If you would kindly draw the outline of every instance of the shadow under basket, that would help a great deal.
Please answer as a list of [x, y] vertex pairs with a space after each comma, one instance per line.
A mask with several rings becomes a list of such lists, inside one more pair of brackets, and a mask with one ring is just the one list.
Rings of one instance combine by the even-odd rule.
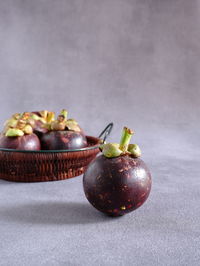
[[87, 136], [87, 142], [88, 144], [86, 148], [84, 148], [73, 150], [58, 150], [56, 151], [52, 150], [26, 151], [6, 149], [0, 148], [0, 179], [11, 181], [22, 182], [36, 182], [51, 181], [62, 180], [73, 177], [78, 176], [84, 173], [88, 165], [96, 156], [99, 152], [99, 147], [101, 143], [105, 141], [106, 137], [110, 134], [114, 123], [110, 123], [102, 132], [98, 138], [90, 136]]

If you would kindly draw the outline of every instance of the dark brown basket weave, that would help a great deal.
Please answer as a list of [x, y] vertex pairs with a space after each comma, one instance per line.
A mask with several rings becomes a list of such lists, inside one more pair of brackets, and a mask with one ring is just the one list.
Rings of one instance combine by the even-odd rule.
[[99, 150], [99, 146], [101, 139], [93, 137], [87, 136], [88, 147], [80, 150], [75, 151], [55, 152], [32, 152], [10, 151], [6, 151], [0, 150], [0, 178], [11, 181], [26, 182], [33, 182], [50, 181], [61, 180], [69, 178], [80, 175], [85, 171], [87, 166], [91, 161], [98, 154]]
[[90, 162], [94, 159], [99, 152], [100, 143], [105, 142], [106, 138], [110, 133], [113, 127], [113, 123], [110, 123], [101, 133], [98, 138], [90, 136], [87, 136], [88, 147], [76, 150], [58, 151], [24, 151], [4, 149], [0, 148], [0, 179], [3, 179], [11, 181], [24, 182], [35, 182], [52, 181], [61, 180], [78, 176], [85, 172], [86, 168]]

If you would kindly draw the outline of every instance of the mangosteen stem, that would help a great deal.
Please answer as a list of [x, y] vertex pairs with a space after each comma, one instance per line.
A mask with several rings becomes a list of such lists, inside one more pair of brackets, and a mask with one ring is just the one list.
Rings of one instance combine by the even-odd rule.
[[128, 148], [128, 146], [130, 142], [131, 138], [134, 133], [132, 130], [126, 127], [124, 127], [122, 133], [120, 142], [119, 149], [123, 151], [124, 152], [126, 152]]
[[64, 117], [65, 120], [67, 120], [67, 114], [68, 114], [67, 110], [63, 109], [60, 114]]

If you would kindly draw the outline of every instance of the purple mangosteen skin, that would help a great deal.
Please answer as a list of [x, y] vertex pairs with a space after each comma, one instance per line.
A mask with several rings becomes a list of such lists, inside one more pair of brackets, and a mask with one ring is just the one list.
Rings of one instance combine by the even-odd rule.
[[[44, 134], [48, 132], [48, 129], [44, 127], [44, 123], [43, 122], [38, 120], [39, 121], [35, 121], [35, 124], [33, 130], [34, 132], [39, 138]], [[31, 113], [35, 114], [40, 117], [41, 117], [41, 116], [40, 112], [36, 111], [35, 111], [31, 112]]]
[[40, 117], [41, 117], [41, 115], [39, 111], [32, 111], [31, 113], [35, 114]]
[[48, 131], [48, 129], [44, 127], [44, 124], [40, 121], [35, 121], [35, 124], [33, 130], [36, 135], [40, 138], [42, 135], [47, 133]]
[[145, 163], [141, 159], [137, 158], [133, 158], [128, 155], [112, 158], [107, 158], [103, 155], [100, 155], [90, 163], [83, 177], [83, 184], [84, 190], [86, 197], [91, 204], [97, 209], [102, 212], [112, 216], [120, 216], [130, 212], [138, 208], [145, 202], [149, 195], [151, 188], [151, 175]]
[[41, 148], [41, 146], [39, 138], [34, 134], [29, 134], [31, 135], [26, 135], [18, 137], [8, 137], [4, 135], [1, 135], [0, 138], [0, 148], [14, 149], [19, 150], [40, 150]]
[[80, 132], [68, 131], [51, 131], [47, 133], [42, 135], [40, 139], [41, 141], [42, 149], [45, 150], [57, 150], [78, 149], [83, 148], [87, 146], [87, 142], [86, 138], [84, 134]]

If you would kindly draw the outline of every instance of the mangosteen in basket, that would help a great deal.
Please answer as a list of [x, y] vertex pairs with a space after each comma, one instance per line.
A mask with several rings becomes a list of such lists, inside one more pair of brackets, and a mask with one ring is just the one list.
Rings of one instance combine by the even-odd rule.
[[44, 134], [48, 132], [48, 128], [47, 128], [46, 124], [50, 123], [54, 120], [55, 114], [54, 112], [46, 111], [48, 110], [44, 110], [42, 111], [35, 111], [30, 113], [30, 118], [29, 120], [33, 128], [34, 133], [40, 137]]
[[39, 138], [33, 133], [33, 129], [31, 125], [24, 119], [22, 119], [22, 115], [19, 114], [7, 121], [4, 129], [0, 136], [0, 148], [4, 148], [22, 150], [40, 150], [41, 147]]
[[93, 160], [89, 165], [83, 177], [83, 186], [86, 197], [91, 204], [98, 210], [112, 216], [121, 216], [134, 210], [141, 206], [148, 198], [151, 188], [151, 175], [145, 163], [139, 158], [141, 154], [140, 147], [136, 144], [129, 144], [133, 131], [125, 127], [123, 130], [120, 144], [112, 143], [105, 144], [101, 147], [102, 151], [102, 154]]
[[78, 124], [75, 119], [67, 119], [67, 112], [66, 110], [62, 110], [60, 114], [57, 118], [56, 120], [52, 121], [48, 124], [48, 128], [49, 132], [42, 135], [40, 139], [41, 141], [42, 149], [45, 150], [61, 150], [74, 149], [78, 149], [83, 148], [87, 146], [87, 142], [86, 137], [83, 131]]

